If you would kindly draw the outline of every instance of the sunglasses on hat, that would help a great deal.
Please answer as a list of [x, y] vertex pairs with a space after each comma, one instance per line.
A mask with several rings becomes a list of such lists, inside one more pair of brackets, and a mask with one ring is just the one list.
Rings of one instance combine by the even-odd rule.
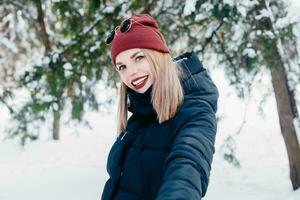
[[106, 39], [106, 44], [109, 45], [111, 44], [114, 38], [117, 33], [117, 29], [121, 30], [119, 31], [123, 33], [124, 33], [129, 31], [131, 27], [132, 23], [132, 20], [131, 19], [127, 19], [123, 21], [120, 26], [118, 26], [113, 30], [111, 32]]

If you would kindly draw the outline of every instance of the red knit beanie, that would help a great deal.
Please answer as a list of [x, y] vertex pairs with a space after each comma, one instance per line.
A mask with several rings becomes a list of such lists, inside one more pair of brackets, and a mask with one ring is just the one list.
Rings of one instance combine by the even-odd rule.
[[118, 54], [123, 51], [128, 49], [137, 48], [144, 48], [156, 50], [165, 53], [169, 53], [169, 50], [167, 46], [164, 38], [162, 34], [159, 30], [159, 27], [156, 21], [148, 14], [137, 14], [130, 17], [132, 21], [131, 27], [129, 31], [122, 33], [118, 28], [114, 38], [111, 44], [111, 56], [113, 64], [115, 65], [115, 60]]

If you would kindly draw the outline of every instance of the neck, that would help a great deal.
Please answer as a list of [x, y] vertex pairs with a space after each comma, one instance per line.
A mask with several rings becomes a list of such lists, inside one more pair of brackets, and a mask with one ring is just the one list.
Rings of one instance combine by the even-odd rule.
[[152, 96], [152, 91], [153, 85], [152, 85], [143, 93], [139, 93], [127, 87], [127, 98], [129, 98], [129, 104], [128, 109], [131, 113], [136, 114], [141, 114], [145, 116], [149, 116], [155, 114], [154, 108], [153, 108], [151, 100]]

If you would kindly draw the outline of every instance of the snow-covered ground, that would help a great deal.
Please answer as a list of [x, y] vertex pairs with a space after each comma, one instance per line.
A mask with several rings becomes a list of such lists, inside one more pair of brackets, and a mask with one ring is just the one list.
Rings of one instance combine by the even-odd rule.
[[114, 139], [113, 130], [115, 120], [112, 116], [101, 116], [101, 114], [95, 114], [91, 113], [88, 118], [93, 119], [94, 130], [64, 126], [62, 129], [61, 140], [57, 142], [49, 139], [44, 139], [37, 142], [29, 143], [23, 150], [17, 143], [17, 141], [7, 141], [0, 143], [0, 200], [22, 200], [55, 199], [59, 200], [68, 199], [80, 200], [85, 199], [100, 199], [103, 185], [107, 176], [105, 168], [108, 151]]
[[[247, 106], [241, 101], [235, 97], [234, 92], [224, 81], [224, 75], [222, 70], [213, 70], [212, 76], [220, 91], [219, 108], [219, 116], [223, 117], [218, 126], [216, 145], [216, 151], [212, 167], [210, 182], [205, 200], [229, 199], [234, 200], [296, 200], [300, 199], [300, 191], [293, 192], [290, 182], [287, 155], [279, 127], [274, 97], [270, 97], [264, 106], [266, 114], [264, 120], [259, 116], [256, 109], [260, 93], [253, 93], [252, 97]], [[46, 138], [36, 142], [30, 143], [23, 149], [18, 146], [16, 141], [7, 141], [0, 143], [0, 200], [26, 200], [53, 199], [60, 200], [67, 199], [80, 200], [84, 199], [93, 200], [100, 199], [102, 190], [107, 177], [105, 166], [108, 152], [115, 138], [115, 125], [116, 117], [114, 113], [107, 115], [92, 113], [88, 113], [87, 117], [95, 129], [90, 130], [80, 126], [76, 127], [64, 125], [62, 129], [61, 141], [56, 142]], [[246, 123], [241, 132], [236, 138], [237, 146], [237, 156], [241, 164], [241, 168], [235, 168], [222, 159], [220, 152], [220, 146], [225, 138], [236, 131], [242, 122], [245, 108], [247, 107]], [[0, 126], [4, 127], [7, 123], [7, 111], [2, 108]], [[254, 87], [268, 89], [271, 85], [267, 78], [261, 83]], [[4, 132], [0, 132], [3, 137]]]

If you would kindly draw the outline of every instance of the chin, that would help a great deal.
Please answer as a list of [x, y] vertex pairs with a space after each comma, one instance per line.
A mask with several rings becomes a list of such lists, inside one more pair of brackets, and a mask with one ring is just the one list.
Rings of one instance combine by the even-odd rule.
[[151, 85], [145, 85], [144, 87], [138, 90], [132, 89], [139, 93], [143, 93], [147, 91]]

